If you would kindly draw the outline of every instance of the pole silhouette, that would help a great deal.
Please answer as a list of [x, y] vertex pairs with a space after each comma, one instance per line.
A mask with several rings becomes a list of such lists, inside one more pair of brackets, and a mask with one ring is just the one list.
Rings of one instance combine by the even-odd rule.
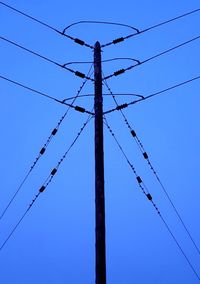
[[104, 160], [103, 137], [103, 109], [102, 86], [102, 81], [101, 58], [101, 47], [99, 42], [96, 42], [94, 49], [94, 75], [95, 83], [94, 81], [95, 93], [94, 103], [95, 115], [95, 223], [95, 234], [96, 238], [95, 242], [96, 258], [96, 276], [95, 284], [106, 284], [106, 258], [105, 235], [105, 210], [104, 187]]

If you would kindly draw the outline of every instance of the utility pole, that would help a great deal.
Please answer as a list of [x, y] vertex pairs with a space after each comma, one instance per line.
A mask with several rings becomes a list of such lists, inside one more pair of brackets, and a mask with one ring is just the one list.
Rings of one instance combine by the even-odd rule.
[[95, 220], [96, 224], [95, 229], [96, 240], [95, 244], [96, 254], [96, 276], [95, 284], [106, 284], [106, 258], [105, 235], [105, 210], [104, 187], [104, 161], [103, 138], [103, 109], [102, 86], [102, 81], [101, 58], [101, 47], [99, 42], [96, 42], [94, 49], [94, 74], [95, 96], [94, 100], [95, 118]]

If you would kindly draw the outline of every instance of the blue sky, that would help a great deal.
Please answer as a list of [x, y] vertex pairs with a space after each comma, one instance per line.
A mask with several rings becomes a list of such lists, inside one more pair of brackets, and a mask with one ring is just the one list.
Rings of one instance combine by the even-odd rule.
[[[55, 284], [74, 283], [94, 283], [95, 262], [94, 233], [94, 121], [91, 120], [61, 165], [58, 172], [43, 194], [41, 194], [16, 231], [0, 252], [0, 281], [4, 284], [46, 283]], [[157, 283], [162, 284], [187, 283], [200, 283], [151, 204], [140, 191], [134, 175], [112, 137], [105, 126], [104, 134], [106, 215], [107, 276], [107, 284]], [[142, 142], [160, 178], [196, 243], [200, 247], [199, 212], [199, 141], [200, 137], [199, 124], [199, 79], [188, 84], [126, 108], [124, 114]], [[1, 97], [1, 176], [0, 207], [1, 213], [15, 192], [49, 136], [66, 110], [66, 106], [57, 103], [1, 79], [0, 83]], [[62, 31], [67, 26], [77, 21], [90, 20], [118, 22], [133, 26], [142, 30], [167, 20], [199, 8], [199, 1], [131, 1], [101, 1], [98, 8], [96, 1], [59, 1], [6, 1], [6, 3]], [[146, 96], [195, 77], [199, 75], [199, 39], [107, 81], [113, 93], [133, 93]], [[62, 69], [1, 40], [1, 75], [61, 100], [75, 96], [83, 81], [66, 70]], [[2, 36], [51, 59], [61, 64], [74, 61], [93, 61], [93, 53], [91, 49], [77, 45], [72, 41], [0, 5], [1, 31]], [[88, 116], [70, 109], [58, 132], [12, 204], [0, 222], [0, 246], [27, 208], [38, 190], [74, 139]], [[187, 235], [163, 192], [142, 156], [124, 121], [119, 112], [114, 112], [107, 115], [108, 122], [131, 162], [144, 181], [153, 197], [155, 203], [198, 274], [200, 274], [199, 255]], [[159, 53], [195, 37], [199, 36], [199, 12], [129, 39], [117, 45], [104, 48], [102, 55], [103, 60], [119, 57], [128, 57], [143, 61]], [[132, 31], [124, 27], [82, 24], [70, 28], [69, 34], [84, 40], [93, 46], [98, 39], [102, 44], [119, 37], [127, 35]], [[133, 65], [130, 59], [103, 63], [103, 71], [106, 76], [117, 70]], [[81, 97], [75, 103], [89, 110], [93, 107], [93, 97]], [[104, 97], [104, 110], [116, 107], [111, 97]], [[91, 65], [69, 65], [72, 69], [87, 73]], [[81, 94], [93, 94], [93, 82], [87, 82]], [[116, 97], [119, 103], [127, 103], [136, 98], [130, 96]], [[104, 86], [104, 94], [108, 92]]]

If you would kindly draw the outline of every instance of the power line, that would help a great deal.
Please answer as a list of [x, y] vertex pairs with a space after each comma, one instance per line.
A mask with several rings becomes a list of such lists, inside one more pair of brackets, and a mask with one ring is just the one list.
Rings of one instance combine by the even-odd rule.
[[158, 24], [152, 26], [141, 31], [140, 32], [140, 33], [144, 33], [145, 32], [156, 28], [169, 23], [171, 22], [187, 16], [198, 12], [200, 11], [199, 7], [198, 9], [196, 9], [181, 15], [171, 19], [165, 21]]
[[65, 69], [70, 72], [79, 77], [84, 79], [85, 78], [89, 80], [94, 81], [92, 78], [88, 77], [84, 74], [78, 71], [75, 71], [69, 68], [64, 65], [60, 64], [55, 61], [48, 58], [25, 47], [4, 37], [0, 36], [0, 39], [6, 41], [6, 42], [11, 44], [15, 46], [32, 54], [36, 56], [53, 64], [62, 68], [63, 69]]
[[122, 42], [125, 40], [137, 35], [141, 34], [156, 28], [164, 25], [177, 20], [181, 18], [185, 17], [198, 12], [200, 11], [200, 9], [196, 9], [181, 15], [168, 20], [164, 21], [153, 26], [152, 26], [140, 31], [141, 30], [137, 30], [137, 32], [124, 37], [118, 38], [112, 41], [102, 45], [102, 47], [105, 47]]
[[[11, 205], [15, 199], [17, 195], [28, 178], [38, 162], [45, 152], [52, 139], [57, 133], [60, 127], [67, 115], [69, 110], [71, 107], [71, 105], [70, 105], [67, 110], [58, 122], [56, 126], [52, 131], [50, 135], [44, 145], [41, 149], [38, 156], [36, 158], [29, 170], [20, 184], [10, 200], [2, 212], [0, 216], [0, 220], [1, 220]], [[75, 102], [79, 95], [85, 85], [87, 81], [87, 78], [82, 84], [79, 89], [76, 96], [73, 99], [72, 104]], [[92, 67], [91, 65], [90, 71], [89, 69], [88, 75], [89, 75]]]
[[[156, 171], [149, 158], [149, 156], [144, 147], [143, 144], [136, 133], [131, 126], [126, 117], [122, 109], [120, 109], [120, 112], [128, 128], [138, 147], [141, 152], [143, 157], [147, 162], [148, 165], [153, 173], [161, 188], [167, 198], [173, 209], [178, 218], [182, 225], [186, 233], [190, 239], [199, 255], [200, 255], [200, 250], [197, 245], [188, 229], [179, 212], [172, 200], [166, 189]], [[104, 84], [105, 84], [113, 99], [117, 107], [119, 108], [119, 105], [107, 82], [108, 81], [104, 80]]]
[[55, 98], [46, 94], [29, 87], [24, 85], [20, 83], [3, 76], [0, 75], [0, 78], [9, 82], [23, 88], [28, 90], [32, 92], [45, 97], [52, 100], [56, 101], [56, 102], [74, 109], [75, 110], [80, 112], [84, 112], [90, 114], [94, 114], [92, 113], [91, 112], [87, 110], [82, 107], [78, 106], [74, 106], [73, 104], [69, 104], [65, 102], [67, 100], [62, 100], [62, 101]]
[[[143, 180], [142, 180], [139, 175], [138, 177], [136, 172], [134, 172], [137, 177], [136, 178], [139, 186], [142, 191], [146, 196], [149, 201], [150, 201], [157, 213], [161, 219], [166, 228], [176, 244], [182, 254], [186, 260], [191, 269], [198, 279], [199, 280], [200, 280], [200, 276], [198, 274], [196, 270], [192, 264], [190, 260], [187, 256], [182, 247], [175, 236], [164, 218], [161, 213], [157, 206], [153, 200], [152, 196], [149, 192], [149, 190], [147, 194], [145, 191], [143, 185], [142, 187]], [[113, 131], [108, 123], [106, 118], [104, 116], [104, 122], [108, 129], [110, 133], [114, 139], [127, 162], [131, 168], [133, 167], [126, 154], [115, 135]]]
[[78, 139], [85, 128], [90, 121], [92, 117], [90, 114], [87, 119], [83, 125], [73, 141], [66, 151], [57, 164], [57, 166], [53, 169], [40, 188], [38, 192], [32, 200], [29, 206], [17, 223], [11, 231], [10, 233], [0, 247], [0, 252], [9, 240], [21, 223], [40, 195], [40, 194], [44, 192], [47, 187], [52, 181], [60, 166], [62, 164], [66, 157], [69, 152], [75, 144]]
[[[116, 93], [113, 95], [118, 96], [129, 96], [130, 98], [130, 96], [134, 97], [132, 96], [136, 97], [145, 98], [141, 95], [131, 93], [127, 94], [123, 93], [125, 94], [119, 94], [121, 93], [117, 94]], [[79, 98], [88, 97], [94, 97], [94, 95], [92, 94], [86, 94], [84, 95], [80, 95]], [[62, 100], [65, 101], [71, 100], [75, 97], [69, 97], [69, 98]], [[106, 94], [102, 94], [102, 96], [108, 97], [110, 96], [110, 92], [109, 95], [107, 92]]]
[[125, 24], [113, 22], [103, 21], [90, 21], [92, 20], [88, 21], [89, 20], [85, 21], [80, 21], [73, 23], [66, 27], [63, 31], [64, 34], [66, 30], [75, 25], [82, 24], [100, 24], [113, 25], [125, 27], [135, 30], [138, 34], [139, 32], [140, 31], [136, 28], [132, 26]]
[[[108, 60], [103, 60], [100, 62], [104, 63], [113, 61], [124, 60], [128, 60], [136, 62], [139, 64], [140, 64], [140, 61], [136, 59], [128, 57], [115, 57], [117, 58], [106, 59]], [[63, 65], [65, 66], [75, 64], [90, 64], [93, 62], [91, 61], [75, 61], [71, 62], [68, 62]]]
[[196, 80], [199, 80], [200, 78], [200, 76], [196, 76], [198, 77], [195, 77], [186, 81], [180, 83], [167, 88], [162, 90], [146, 96], [144, 96], [141, 98], [137, 100], [132, 101], [128, 103], [123, 103], [125, 104], [119, 105], [119, 106], [104, 112], [104, 114], [106, 114], [110, 113], [114, 111], [119, 111], [121, 109], [125, 108], [129, 106], [137, 103], [151, 98], [155, 96], [157, 96], [165, 92], [167, 92], [171, 90], [179, 87], [190, 83]]
[[113, 131], [109, 125], [106, 117], [104, 115], [104, 123], [113, 137], [119, 148], [125, 158], [127, 162], [134, 174], [136, 178], [136, 180], [138, 183], [138, 185], [142, 191], [145, 195], [149, 194], [149, 191], [145, 184], [141, 178], [138, 174], [135, 168], [131, 162], [117, 139]]
[[78, 39], [66, 34], [65, 33], [58, 30], [52, 26], [49, 25], [37, 19], [36, 18], [29, 15], [11, 6], [2, 2], [0, 2], [0, 4], [1, 4], [6, 7], [26, 17], [46, 27], [54, 31], [59, 34], [68, 38], [72, 40], [76, 43], [80, 45], [83, 45], [92, 49], [93, 49], [93, 46], [91, 46], [83, 41], [83, 40]]
[[156, 28], [185, 17], [191, 15], [200, 11], [200, 9], [196, 9], [178, 16], [149, 27], [140, 31], [140, 30], [132, 26], [120, 23], [107, 22], [93, 21], [80, 21], [72, 24], [67, 27], [63, 30], [63, 32], [60, 31], [54, 27], [39, 20], [9, 5], [4, 3], [5, 2], [0, 2], [0, 4], [1, 4], [10, 9], [34, 21], [54, 31], [59, 34], [67, 37], [77, 43], [81, 45], [85, 45], [93, 49], [93, 46], [91, 46], [87, 44], [83, 41], [65, 34], [65, 30], [74, 25], [81, 23], [96, 23], [109, 24], [114, 25], [127, 27], [135, 30], [137, 32], [124, 37], [122, 37], [118, 39], [116, 39], [109, 43], [103, 45], [100, 47], [103, 47], [121, 42], [136, 35], [141, 34]]
[[143, 64], [152, 60], [161, 56], [174, 50], [179, 48], [196, 40], [200, 38], [200, 36], [198, 36], [196, 37], [191, 39], [176, 46], [166, 50], [151, 57], [147, 58], [148, 59], [141, 61], [137, 61], [139, 62], [135, 64], [130, 66], [127, 68], [121, 69], [116, 71], [112, 74], [108, 76], [107, 76], [103, 79], [109, 79], [115, 76], [121, 75], [122, 74], [129, 70], [133, 69], [135, 67]]

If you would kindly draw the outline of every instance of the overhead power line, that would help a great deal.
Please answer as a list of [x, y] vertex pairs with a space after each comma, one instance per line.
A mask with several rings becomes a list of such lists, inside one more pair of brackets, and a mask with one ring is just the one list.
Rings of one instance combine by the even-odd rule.
[[146, 96], [144, 96], [139, 99], [132, 101], [128, 103], [125, 103], [114, 108], [104, 112], [104, 114], [106, 114], [110, 113], [114, 111], [120, 111], [118, 110], [123, 109], [129, 106], [140, 102], [151, 98], [155, 96], [157, 96], [164, 93], [174, 89], [190, 83], [192, 83], [192, 82], [200, 79], [200, 76], [196, 76], [198, 77], [195, 77], [186, 81], [182, 82], [167, 88], [157, 92], [151, 94]]
[[17, 9], [3, 2], [0, 2], [0, 4], [1, 4], [6, 7], [30, 19], [31, 20], [32, 20], [54, 31], [60, 35], [64, 36], [70, 39], [71, 40], [72, 40], [76, 43], [80, 45], [88, 47], [92, 49], [93, 49], [93, 46], [91, 46], [83, 41], [83, 40], [78, 39], [66, 34], [65, 33], [60, 31], [52, 26], [50, 26], [50, 25], [43, 22]]
[[6, 42], [15, 46], [32, 54], [57, 66], [63, 68], [61, 69], [66, 69], [66, 70], [83, 79], [85, 78], [89, 80], [94, 81], [94, 80], [89, 77], [88, 77], [84, 74], [78, 71], [75, 71], [65, 66], [65, 63], [64, 65], [60, 64], [55, 61], [50, 59], [45, 56], [41, 55], [40, 54], [33, 51], [23, 46], [4, 37], [0, 36], [0, 39], [6, 41]]
[[65, 105], [77, 111], [84, 113], [92, 114], [94, 114], [84, 108], [79, 106], [74, 106], [73, 104], [69, 104], [65, 102], [67, 100], [62, 100], [62, 101], [57, 99], [42, 92], [36, 90], [25, 85], [10, 79], [4, 76], [1, 76], [0, 74], [0, 79], [2, 79], [8, 81], [8, 82], [23, 88], [28, 90], [32, 92], [45, 97], [54, 101], [63, 105]]
[[143, 193], [151, 203], [156, 211], [158, 215], [162, 221], [170, 235], [176, 244], [181, 253], [187, 262], [191, 269], [198, 279], [199, 281], [200, 279], [200, 277], [197, 272], [195, 268], [188, 257], [177, 239], [170, 228], [165, 219], [162, 215], [159, 209], [153, 200], [153, 198], [151, 194], [146, 192], [143, 185], [143, 181], [141, 177], [137, 175], [136, 171], [129, 159], [123, 148], [116, 137], [112, 129], [108, 123], [107, 119], [104, 116], [104, 122], [108, 129], [110, 133], [114, 139], [118, 147], [122, 153], [126, 160], [128, 164], [131, 168], [136, 176], [137, 184], [138, 182], [139, 187]]
[[135, 67], [139, 66], [150, 61], [163, 55], [170, 52], [175, 50], [181, 47], [199, 39], [200, 39], [200, 35], [198, 36], [193, 38], [180, 44], [173, 47], [155, 55], [146, 59], [146, 60], [135, 62], [137, 63], [126, 68], [115, 71], [113, 74], [109, 75], [104, 78], [106, 80], [111, 78], [115, 76], [115, 77], [119, 75], [124, 74], [125, 72], [130, 70], [134, 68]]
[[[200, 250], [191, 234], [184, 221], [174, 203], [168, 193], [160, 178], [151, 161], [150, 160], [149, 156], [143, 145], [143, 144], [135, 131], [128, 121], [128, 120], [124, 113], [122, 109], [119, 109], [120, 112], [130, 133], [134, 139], [138, 147], [141, 152], [143, 157], [147, 163], [154, 175], [161, 188], [172, 207], [175, 213], [183, 227], [190, 240], [193, 244], [195, 248], [199, 255], [200, 255]], [[112, 92], [106, 80], [104, 78], [104, 84], [105, 84], [113, 99], [117, 107], [118, 109], [119, 107], [119, 105], [115, 96]]]
[[60, 31], [56, 28], [25, 13], [1, 1], [0, 4], [14, 11], [15, 12], [20, 14], [30, 19], [31, 20], [36, 22], [46, 27], [63, 36], [65, 36], [77, 43], [81, 45], [84, 45], [90, 48], [93, 48], [93, 46], [87, 44], [83, 41], [65, 34], [65, 30], [74, 25], [80, 23], [95, 23], [108, 24], [127, 27], [135, 30], [137, 32], [124, 37], [123, 37], [113, 40], [113, 41], [103, 45], [100, 47], [104, 47], [121, 42], [136, 35], [144, 33], [151, 30], [167, 24], [185, 17], [191, 15], [200, 11], [200, 9], [199, 8], [188, 12], [170, 19], [159, 23], [155, 25], [146, 28], [140, 31], [140, 30], [132, 26], [119, 23], [106, 22], [92, 21], [82, 21], [75, 23], [72, 24], [65, 28], [62, 32]]
[[112, 41], [102, 45], [102, 47], [105, 47], [122, 42], [125, 40], [137, 35], [144, 33], [151, 30], [167, 24], [182, 18], [187, 16], [191, 15], [200, 11], [200, 9], [196, 9], [191, 11], [176, 17], [170, 19], [157, 24], [149, 27], [140, 31], [141, 30], [138, 30], [134, 33], [128, 35], [124, 37], [118, 38]]
[[[76, 96], [73, 99], [72, 103], [68, 108], [67, 110], [58, 122], [55, 128], [54, 128], [49, 136], [46, 141], [44, 145], [40, 150], [38, 155], [30, 168], [20, 184], [19, 185], [17, 189], [14, 193], [7, 205], [5, 207], [0, 216], [0, 220], [2, 219], [9, 208], [13, 202], [23, 186], [26, 181], [32, 172], [42, 156], [46, 153], [46, 150], [52, 139], [57, 133], [60, 127], [67, 115], [69, 111], [69, 110], [78, 97], [82, 90], [88, 80], [86, 79], [82, 84], [79, 89]], [[88, 75], [90, 74], [91, 68], [89, 69]]]
[[88, 21], [80, 21], [73, 23], [66, 27], [63, 31], [64, 32], [71, 27], [79, 24], [100, 24], [113, 25], [120, 26], [132, 29], [136, 31], [138, 34], [139, 32], [140, 31], [136, 28], [132, 26], [120, 23], [113, 22], [103, 21], [90, 21], [86, 20]]
[[52, 181], [60, 166], [66, 158], [68, 154], [77, 141], [83, 131], [87, 125], [90, 121], [93, 116], [89, 115], [87, 119], [83, 125], [73, 141], [66, 151], [57, 164], [58, 165], [54, 168], [52, 170], [48, 177], [47, 177], [45, 181], [40, 188], [38, 192], [32, 200], [28, 207], [22, 216], [17, 223], [13, 228], [5, 240], [0, 247], [0, 251], [2, 250], [9, 240], [21, 223], [40, 195], [42, 193], [43, 193], [48, 186]]

